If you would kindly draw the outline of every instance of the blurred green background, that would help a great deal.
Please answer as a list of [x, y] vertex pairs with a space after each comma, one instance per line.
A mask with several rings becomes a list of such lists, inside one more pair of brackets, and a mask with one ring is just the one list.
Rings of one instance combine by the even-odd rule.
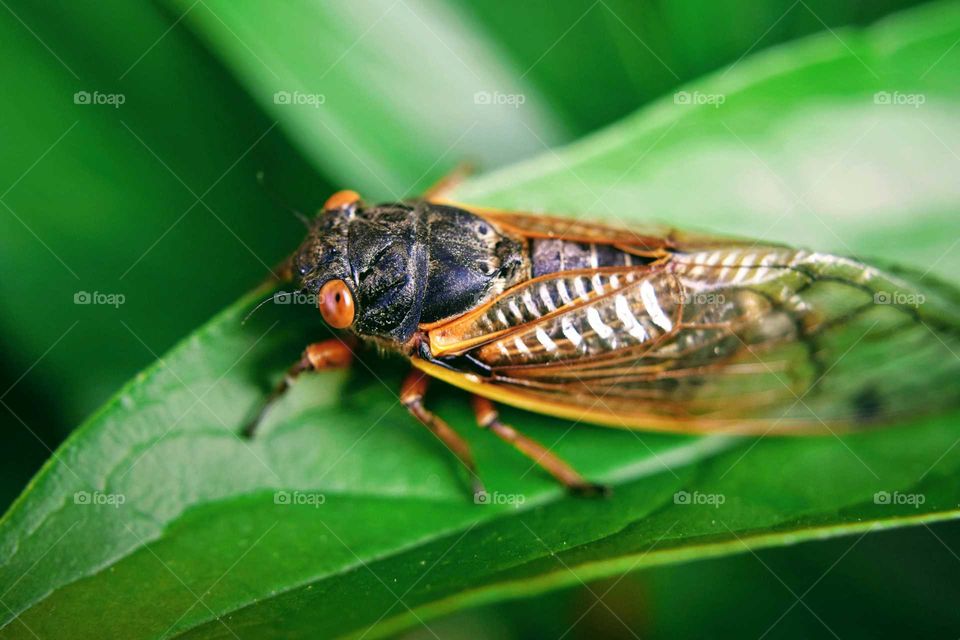
[[[416, 194], [462, 160], [473, 161], [485, 171], [545, 152], [614, 122], [693, 79], [775, 45], [817, 32], [873, 22], [917, 0], [535, 1], [397, 1], [269, 2], [265, 0], [1, 1], [0, 57], [6, 88], [0, 107], [0, 326], [4, 345], [0, 384], [5, 445], [0, 451], [0, 502], [6, 507], [65, 436], [123, 383], [190, 331], [260, 281], [298, 243], [303, 227], [256, 182], [257, 171], [292, 207], [311, 212], [336, 188], [355, 188], [374, 201]], [[760, 636], [777, 621], [768, 637], [864, 637], [918, 630], [932, 637], [960, 627], [954, 607], [960, 561], [949, 548], [960, 543], [958, 526], [941, 526], [819, 543], [647, 572], [537, 599], [465, 613], [435, 627], [454, 637], [559, 637], [582, 614], [570, 637]], [[486, 108], [477, 92], [524, 95], [522, 107]], [[123, 295], [120, 306], [76, 304], [82, 292]], [[314, 104], [286, 105], [275, 89], [294, 95], [314, 96]], [[601, 607], [594, 599], [612, 586]]]

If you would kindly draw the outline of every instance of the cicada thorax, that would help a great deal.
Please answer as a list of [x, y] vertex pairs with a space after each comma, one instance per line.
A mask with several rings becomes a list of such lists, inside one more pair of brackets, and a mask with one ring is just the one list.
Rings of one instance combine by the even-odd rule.
[[506, 235], [480, 217], [459, 208], [423, 203], [419, 213], [427, 231], [425, 243], [428, 260], [428, 269], [423, 291], [423, 302], [419, 322], [424, 325], [464, 314], [516, 284], [529, 277], [531, 267], [525, 240]]

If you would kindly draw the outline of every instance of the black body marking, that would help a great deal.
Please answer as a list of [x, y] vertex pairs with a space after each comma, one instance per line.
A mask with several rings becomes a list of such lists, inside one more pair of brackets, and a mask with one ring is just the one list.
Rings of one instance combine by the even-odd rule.
[[552, 238], [537, 238], [531, 242], [532, 264], [532, 273], [534, 277], [557, 272], [605, 267], [638, 265], [651, 262], [652, 260], [627, 253], [607, 244], [582, 243]]
[[315, 219], [307, 238], [296, 255], [294, 264], [303, 290], [316, 294], [325, 282], [338, 277], [348, 283], [357, 305], [357, 313], [353, 328], [359, 335], [383, 339], [402, 346], [412, 337], [419, 325], [462, 314], [530, 275], [524, 243], [501, 234], [474, 214], [455, 207], [420, 202], [415, 204], [387, 204], [364, 208], [352, 208], [323, 212]]
[[428, 245], [430, 257], [426, 302], [422, 311], [421, 322], [430, 323], [469, 311], [492, 293], [499, 293], [503, 288], [503, 284], [517, 282], [524, 263], [521, 243], [495, 232], [482, 220], [469, 212], [449, 206], [427, 205], [427, 224], [429, 231]]

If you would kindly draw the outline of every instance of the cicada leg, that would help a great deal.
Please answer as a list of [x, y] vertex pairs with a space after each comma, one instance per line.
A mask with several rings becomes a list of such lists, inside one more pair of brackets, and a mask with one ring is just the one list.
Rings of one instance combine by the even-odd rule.
[[257, 427], [270, 409], [286, 392], [303, 372], [342, 368], [350, 364], [353, 354], [350, 345], [337, 337], [308, 345], [304, 351], [300, 359], [289, 368], [284, 376], [267, 397], [255, 416], [244, 428], [243, 435], [247, 437], [253, 437]]
[[490, 400], [481, 396], [474, 395], [471, 402], [479, 426], [490, 431], [522, 453], [547, 472], [574, 494], [584, 496], [606, 496], [610, 494], [610, 489], [604, 485], [589, 482], [571, 466], [538, 442], [522, 434], [512, 427], [501, 422], [497, 411]]
[[414, 369], [407, 375], [402, 384], [400, 394], [400, 399], [402, 403], [414, 417], [425, 426], [454, 454], [467, 470], [471, 481], [471, 489], [475, 498], [484, 493], [484, 487], [477, 473], [476, 466], [468, 444], [444, 421], [424, 407], [423, 401], [430, 379], [419, 370]]

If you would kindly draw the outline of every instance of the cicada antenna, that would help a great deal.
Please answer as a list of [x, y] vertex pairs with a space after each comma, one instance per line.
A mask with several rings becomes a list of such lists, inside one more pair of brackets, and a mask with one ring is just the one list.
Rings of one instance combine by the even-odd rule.
[[263, 170], [259, 170], [256, 174], [256, 178], [259, 185], [264, 189], [274, 202], [278, 206], [289, 211], [309, 229], [311, 225], [310, 220], [307, 216], [287, 203], [282, 196], [268, 185], [265, 183], [265, 174]]
[[241, 325], [244, 325], [250, 317], [264, 305], [282, 295], [288, 296], [292, 296], [305, 290], [305, 288], [301, 288], [293, 291], [276, 291], [272, 293], [266, 298], [256, 305], [244, 318], [241, 322]]

